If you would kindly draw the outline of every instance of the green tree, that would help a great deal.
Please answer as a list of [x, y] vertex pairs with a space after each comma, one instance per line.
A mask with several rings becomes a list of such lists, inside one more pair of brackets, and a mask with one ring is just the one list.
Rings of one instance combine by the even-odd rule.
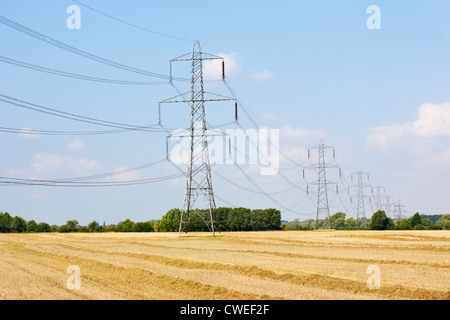
[[245, 224], [250, 226], [250, 230], [255, 231], [259, 231], [263, 230], [267, 227], [268, 223], [266, 214], [264, 210], [257, 209], [250, 211], [249, 217], [249, 221]]
[[395, 226], [396, 229], [399, 230], [411, 230], [412, 228], [412, 223], [411, 218], [406, 218], [408, 219], [403, 219], [397, 222]]
[[179, 231], [179, 223], [181, 215], [181, 210], [179, 209], [171, 209], [163, 216], [160, 222], [159, 227], [159, 231], [162, 232], [175, 232]]
[[137, 222], [139, 223], [135, 223], [132, 227], [132, 232], [152, 232], [154, 231], [153, 226], [150, 222]]
[[116, 232], [116, 225], [108, 225], [104, 228], [104, 232]]
[[344, 225], [345, 228], [355, 228], [357, 227], [357, 223], [356, 219], [352, 218], [354, 217], [349, 217], [349, 218], [345, 220]]
[[100, 225], [99, 224], [97, 221], [91, 221], [93, 222], [89, 223], [87, 228], [88, 230], [88, 232], [95, 232], [96, 228]]
[[270, 230], [272, 231], [277, 230], [281, 230], [281, 214], [280, 210], [274, 209], [275, 208], [264, 209], [264, 213], [266, 217], [265, 221], [267, 222], [265, 230]]
[[77, 226], [76, 228], [76, 232], [84, 233], [88, 233], [89, 231], [88, 227], [86, 226]]
[[124, 220], [126, 221], [119, 222], [116, 228], [116, 231], [119, 232], [132, 232], [132, 228], [134, 224], [134, 222], [129, 219]]
[[240, 207], [242, 208], [233, 208], [229, 213], [229, 230], [232, 231], [247, 231], [251, 230], [251, 225], [250, 220], [251, 222], [251, 215], [252, 211], [250, 209]]
[[213, 215], [215, 223], [215, 227], [219, 232], [223, 231], [224, 232], [229, 231], [229, 220], [231, 208], [224, 207], [220, 207], [213, 210]]
[[450, 230], [450, 214], [446, 214], [448, 215], [443, 215], [436, 223], [437, 226], [440, 227], [444, 230]]
[[14, 232], [21, 233], [26, 231], [27, 222], [23, 218], [16, 216], [12, 219], [11, 231]]
[[11, 232], [13, 219], [12, 218], [7, 212], [5, 213], [1, 213], [0, 211], [0, 233], [7, 233]]
[[415, 213], [411, 220], [411, 224], [412, 228], [415, 228], [417, 226], [422, 225], [422, 220], [419, 213]]
[[380, 210], [372, 214], [372, 218], [369, 227], [370, 230], [383, 230], [392, 229], [393, 225], [393, 223], [391, 219], [387, 217], [385, 212]]
[[31, 220], [27, 222], [27, 232], [32, 233], [37, 233], [38, 231], [38, 224], [33, 220]]
[[37, 232], [46, 233], [51, 232], [51, 228], [50, 225], [44, 222], [42, 222], [37, 225]]
[[57, 232], [62, 233], [66, 233], [71, 232], [70, 229], [67, 224], [63, 225], [62, 225], [57, 228]]
[[294, 220], [283, 224], [282, 229], [286, 231], [297, 230], [306, 230], [306, 227], [302, 224], [304, 223], [300, 222], [298, 218], [294, 219]]
[[341, 228], [345, 227], [345, 222], [346, 214], [341, 212], [337, 212], [337, 213], [333, 215], [330, 217], [331, 223], [331, 225], [333, 229], [337, 228]]
[[79, 224], [80, 223], [76, 220], [71, 220], [66, 222], [66, 225], [69, 231], [67, 232], [76, 232], [77, 230], [76, 228]]

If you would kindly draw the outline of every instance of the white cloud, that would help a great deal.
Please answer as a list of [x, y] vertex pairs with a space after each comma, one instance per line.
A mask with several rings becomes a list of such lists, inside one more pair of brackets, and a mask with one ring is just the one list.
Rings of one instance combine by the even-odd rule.
[[266, 70], [264, 71], [259, 73], [255, 73], [251, 75], [251, 77], [253, 80], [260, 81], [265, 81], [273, 79], [275, 77], [270, 71]]
[[82, 158], [77, 158], [67, 157], [56, 154], [45, 153], [41, 153], [34, 156], [31, 161], [29, 165], [33, 172], [33, 175], [36, 175], [47, 178], [62, 174], [73, 176], [83, 175], [87, 175], [99, 167], [97, 161], [93, 160], [89, 160]]
[[79, 151], [87, 147], [86, 146], [86, 145], [78, 139], [74, 139], [71, 143], [68, 144], [67, 148], [72, 151]]
[[412, 125], [412, 132], [416, 135], [420, 137], [435, 137], [450, 136], [450, 103], [444, 103], [439, 105], [428, 103], [426, 103], [420, 106], [418, 114], [418, 119]]
[[369, 130], [366, 140], [369, 146], [373, 147], [382, 152], [396, 154], [408, 154], [425, 156], [438, 148], [442, 148], [442, 143], [441, 138], [450, 136], [450, 103], [437, 104], [425, 103], [419, 107], [417, 121], [388, 126], [373, 128]]

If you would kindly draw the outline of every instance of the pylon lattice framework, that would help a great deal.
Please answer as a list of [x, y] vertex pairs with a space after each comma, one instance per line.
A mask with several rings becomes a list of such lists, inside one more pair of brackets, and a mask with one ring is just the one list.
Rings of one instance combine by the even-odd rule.
[[[208, 130], [206, 125], [205, 102], [222, 101], [229, 101], [233, 100], [237, 104], [236, 99], [215, 94], [204, 91], [203, 72], [203, 60], [210, 60], [221, 59], [223, 68], [223, 78], [225, 77], [224, 68], [224, 62], [223, 58], [202, 52], [199, 41], [195, 39], [192, 52], [171, 60], [170, 77], [172, 80], [172, 62], [183, 61], [191, 61], [191, 91], [160, 102], [160, 104], [171, 103], [190, 103], [190, 126], [186, 135], [180, 134], [169, 136], [168, 139], [176, 136], [177, 138], [186, 137], [190, 139], [188, 154], [188, 159], [185, 194], [180, 218], [179, 233], [188, 232], [188, 228], [190, 220], [193, 215], [197, 215], [201, 217], [210, 231], [215, 235], [213, 211], [216, 208], [213, 189], [208, 148], [208, 137], [214, 135], [224, 135], [220, 133], [212, 133]], [[207, 211], [193, 208], [198, 198], [203, 196], [207, 203]], [[159, 120], [161, 123], [161, 116]]]
[[380, 186], [376, 186], [375, 188], [374, 186], [374, 196], [376, 208], [376, 211], [381, 210], [385, 211], [387, 217], [391, 217], [391, 201], [392, 199], [388, 196], [386, 194], [385, 188]]
[[[339, 166], [330, 163], [326, 161], [325, 150], [328, 149], [333, 149], [333, 159], [335, 159], [335, 150], [333, 147], [325, 145], [321, 140], [320, 144], [312, 147], [308, 151], [308, 158], [310, 158], [310, 150], [314, 149], [318, 150], [318, 162], [314, 164], [303, 169], [315, 169], [318, 175], [318, 180], [307, 185], [307, 194], [309, 191], [309, 185], [317, 186], [317, 203], [316, 210], [315, 229], [317, 229], [319, 217], [324, 214], [328, 220], [328, 224], [330, 230], [332, 228], [331, 223], [329, 206], [328, 197], [328, 185], [336, 185], [336, 188], [338, 183], [327, 180], [326, 169], [334, 168], [335, 169], [339, 169], [339, 174], [342, 174]], [[305, 174], [303, 170], [303, 177], [305, 177]]]
[[365, 190], [367, 188], [372, 188], [372, 186], [364, 183], [364, 176], [367, 176], [367, 181], [369, 181], [369, 174], [360, 170], [360, 171], [356, 172], [351, 175], [351, 179], [353, 182], [353, 178], [356, 174], [357, 178], [357, 183], [352, 185], [351, 187], [355, 189], [356, 189], [356, 195], [352, 197], [357, 198], [356, 205], [356, 218], [357, 224], [362, 218], [366, 218], [365, 211], [365, 198], [368, 198], [370, 202], [370, 200], [371, 196], [366, 195]]

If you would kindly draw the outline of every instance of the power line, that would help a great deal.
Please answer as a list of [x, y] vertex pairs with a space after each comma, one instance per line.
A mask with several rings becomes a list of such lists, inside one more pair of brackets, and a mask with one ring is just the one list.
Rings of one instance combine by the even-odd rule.
[[115, 122], [102, 120], [83, 116], [58, 110], [22, 100], [12, 97], [6, 95], [0, 94], [0, 101], [8, 104], [38, 112], [58, 117], [64, 118], [70, 120], [93, 124], [101, 126], [110, 127], [118, 129], [123, 129], [139, 131], [152, 132], [159, 132], [162, 130], [154, 128], [158, 125], [144, 126], [138, 126], [134, 125]]
[[297, 185], [292, 186], [287, 189], [281, 191], [275, 192], [263, 192], [254, 190], [243, 186], [238, 183], [234, 182], [233, 180], [229, 179], [224, 176], [220, 174], [216, 171], [214, 169], [213, 173], [230, 184], [241, 189], [252, 193], [266, 195], [276, 195], [283, 194], [295, 188], [296, 186]]
[[177, 174], [176, 175], [164, 176], [156, 178], [149, 178], [145, 179], [133, 180], [110, 182], [87, 182], [52, 180], [17, 179], [17, 178], [0, 177], [0, 186], [14, 185], [35, 186], [58, 187], [85, 188], [114, 187], [127, 186], [147, 184], [170, 180], [182, 177], [185, 175]]
[[183, 81], [189, 81], [189, 79], [183, 78], [172, 78], [169, 76], [144, 70], [120, 63], [107, 59], [101, 57], [76, 48], [72, 46], [66, 44], [24, 26], [1, 15], [0, 16], [0, 23], [27, 35], [63, 50], [67, 51], [94, 61], [120, 69], [139, 74], [152, 77], [170, 80]]
[[69, 178], [57, 179], [60, 181], [83, 181], [116, 176], [126, 174], [131, 172], [140, 171], [147, 168], [163, 163], [167, 161], [166, 159], [162, 159], [162, 160], [157, 161], [138, 166], [133, 168], [121, 170], [118, 170], [110, 173], [106, 173], [94, 175], [75, 178]]
[[184, 174], [176, 174], [154, 178], [114, 181], [98, 181], [96, 182], [88, 181], [103, 178], [113, 177], [126, 174], [132, 172], [140, 171], [147, 168], [160, 164], [166, 161], [165, 159], [128, 169], [120, 170], [109, 173], [106, 173], [88, 176], [70, 178], [54, 179], [31, 179], [7, 177], [0, 177], [0, 186], [15, 186], [19, 185], [26, 186], [36, 186], [59, 187], [74, 187], [78, 188], [85, 187], [103, 187], [126, 186], [145, 184], [153, 183], [175, 179], [184, 176]]
[[154, 85], [169, 84], [169, 82], [152, 82], [130, 81], [120, 80], [101, 78], [71, 73], [53, 69], [35, 65], [20, 61], [1, 56], [0, 57], [0, 61], [6, 63], [33, 70], [55, 75], [71, 78], [96, 82], [115, 84], [125, 85], [144, 86]]
[[133, 130], [127, 129], [108, 130], [102, 131], [63, 131], [41, 130], [35, 130], [27, 128], [22, 129], [5, 127], [0, 127], [0, 132], [4, 133], [8, 133], [26, 135], [34, 135], [39, 136], [43, 135], [54, 136], [71, 136], [94, 135], [101, 135], [116, 134], [130, 132]]
[[[238, 102], [238, 104], [245, 113], [250, 121], [253, 125], [255, 129], [259, 129], [262, 125], [264, 127], [265, 125], [246, 105], [237, 95], [225, 79], [223, 81], [232, 95]], [[281, 156], [282, 156], [287, 160], [292, 163], [297, 167], [301, 167], [304, 165], [299, 163], [288, 156], [279, 148], [278, 147], [278, 151]], [[279, 138], [286, 141], [292, 143], [291, 141], [287, 140], [282, 137]], [[241, 129], [243, 129], [239, 122], [237, 122], [237, 123]], [[269, 144], [270, 142], [272, 146], [273, 145], [270, 140], [269, 138]], [[257, 125], [259, 121], [260, 125]]]
[[72, 1], [95, 12], [114, 20], [127, 25], [147, 32], [166, 37], [179, 40], [192, 42], [194, 40], [175, 36], [155, 31], [126, 21], [118, 18], [106, 13], [75, 0]]
[[287, 212], [293, 212], [292, 209], [285, 206], [275, 199], [261, 188], [258, 183], [257, 183], [252, 179], [249, 176], [235, 161], [234, 164], [247, 179], [264, 195], [271, 200], [277, 205], [283, 209]]

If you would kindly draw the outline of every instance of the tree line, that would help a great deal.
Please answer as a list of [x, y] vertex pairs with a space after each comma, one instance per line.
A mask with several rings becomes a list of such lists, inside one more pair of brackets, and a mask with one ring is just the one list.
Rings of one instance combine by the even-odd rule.
[[[120, 222], [114, 225], [101, 225], [96, 221], [91, 222], [86, 226], [81, 226], [77, 220], [69, 220], [63, 225], [50, 225], [44, 222], [37, 223], [33, 220], [28, 221], [18, 216], [13, 217], [8, 213], [4, 213], [0, 212], [0, 233], [24, 233], [57, 232], [61, 233], [78, 232], [178, 232], [181, 213], [181, 209], [171, 209], [159, 220], [151, 220], [144, 222], [135, 222], [129, 219]], [[253, 210], [246, 208], [218, 208], [213, 210], [213, 218], [216, 231], [256, 231], [281, 230], [281, 215], [280, 211], [275, 209]], [[202, 220], [202, 214], [207, 214], [209, 217], [209, 210], [195, 210], [200, 214], [192, 214], [188, 227], [189, 232], [209, 231], [207, 224]]]
[[[151, 220], [144, 222], [135, 222], [128, 219], [112, 225], [100, 225], [97, 221], [93, 221], [86, 226], [81, 226], [77, 220], [69, 220], [63, 225], [50, 225], [44, 221], [38, 223], [34, 220], [27, 221], [21, 217], [0, 212], [0, 233], [34, 233], [57, 232], [61, 233], [76, 232], [178, 232], [181, 209], [171, 209], [159, 220]], [[281, 222], [281, 212], [276, 209], [257, 209], [253, 210], [246, 208], [218, 208], [213, 210], [213, 218], [216, 231], [242, 231], [297, 230], [314, 230], [315, 220], [311, 219], [300, 221], [296, 219], [290, 222]], [[329, 219], [322, 219], [318, 221], [318, 229], [328, 229], [330, 224], [332, 229], [339, 230], [450, 230], [450, 214], [444, 215], [422, 215], [418, 213], [411, 217], [394, 222], [391, 218], [387, 218], [385, 211], [376, 211], [370, 219], [361, 219], [357, 221], [352, 217], [347, 218], [345, 213], [339, 212], [333, 215]], [[188, 232], [203, 231], [210, 231], [201, 216], [201, 212], [209, 217], [209, 210], [199, 210], [200, 215], [191, 215]]]
[[[215, 230], [220, 232], [235, 231], [264, 231], [281, 230], [281, 212], [276, 209], [262, 209], [234, 208], [220, 207], [222, 208], [213, 209], [212, 212]], [[159, 231], [164, 232], [175, 232], [179, 230], [179, 226], [181, 214], [181, 209], [172, 209], [163, 216], [159, 225]], [[206, 219], [210, 219], [209, 210], [195, 210], [196, 214], [191, 213], [187, 230], [190, 232], [196, 232], [209, 231], [208, 226], [205, 222]]]
[[[317, 228], [322, 229], [328, 229], [331, 222], [331, 228], [337, 230], [450, 230], [450, 215], [422, 215], [418, 213], [409, 218], [407, 218], [394, 222], [391, 218], [387, 217], [385, 212], [380, 210], [374, 213], [370, 219], [364, 218], [357, 220], [352, 217], [347, 218], [345, 213], [339, 212], [331, 216], [330, 219], [321, 219], [318, 221]], [[282, 230], [313, 230], [315, 226], [315, 220], [311, 219], [300, 221], [298, 218], [290, 222], [283, 223]]]
[[60, 225], [50, 225], [44, 222], [37, 223], [33, 220], [27, 221], [24, 218], [17, 216], [12, 217], [9, 213], [0, 212], [0, 233], [36, 233], [57, 232], [61, 233], [78, 232], [153, 232], [158, 226], [160, 220], [152, 220], [144, 222], [135, 222], [128, 219], [122, 221], [115, 225], [100, 225], [97, 221], [93, 221], [86, 226], [81, 226], [77, 220], [72, 220], [66, 221], [66, 224]]

